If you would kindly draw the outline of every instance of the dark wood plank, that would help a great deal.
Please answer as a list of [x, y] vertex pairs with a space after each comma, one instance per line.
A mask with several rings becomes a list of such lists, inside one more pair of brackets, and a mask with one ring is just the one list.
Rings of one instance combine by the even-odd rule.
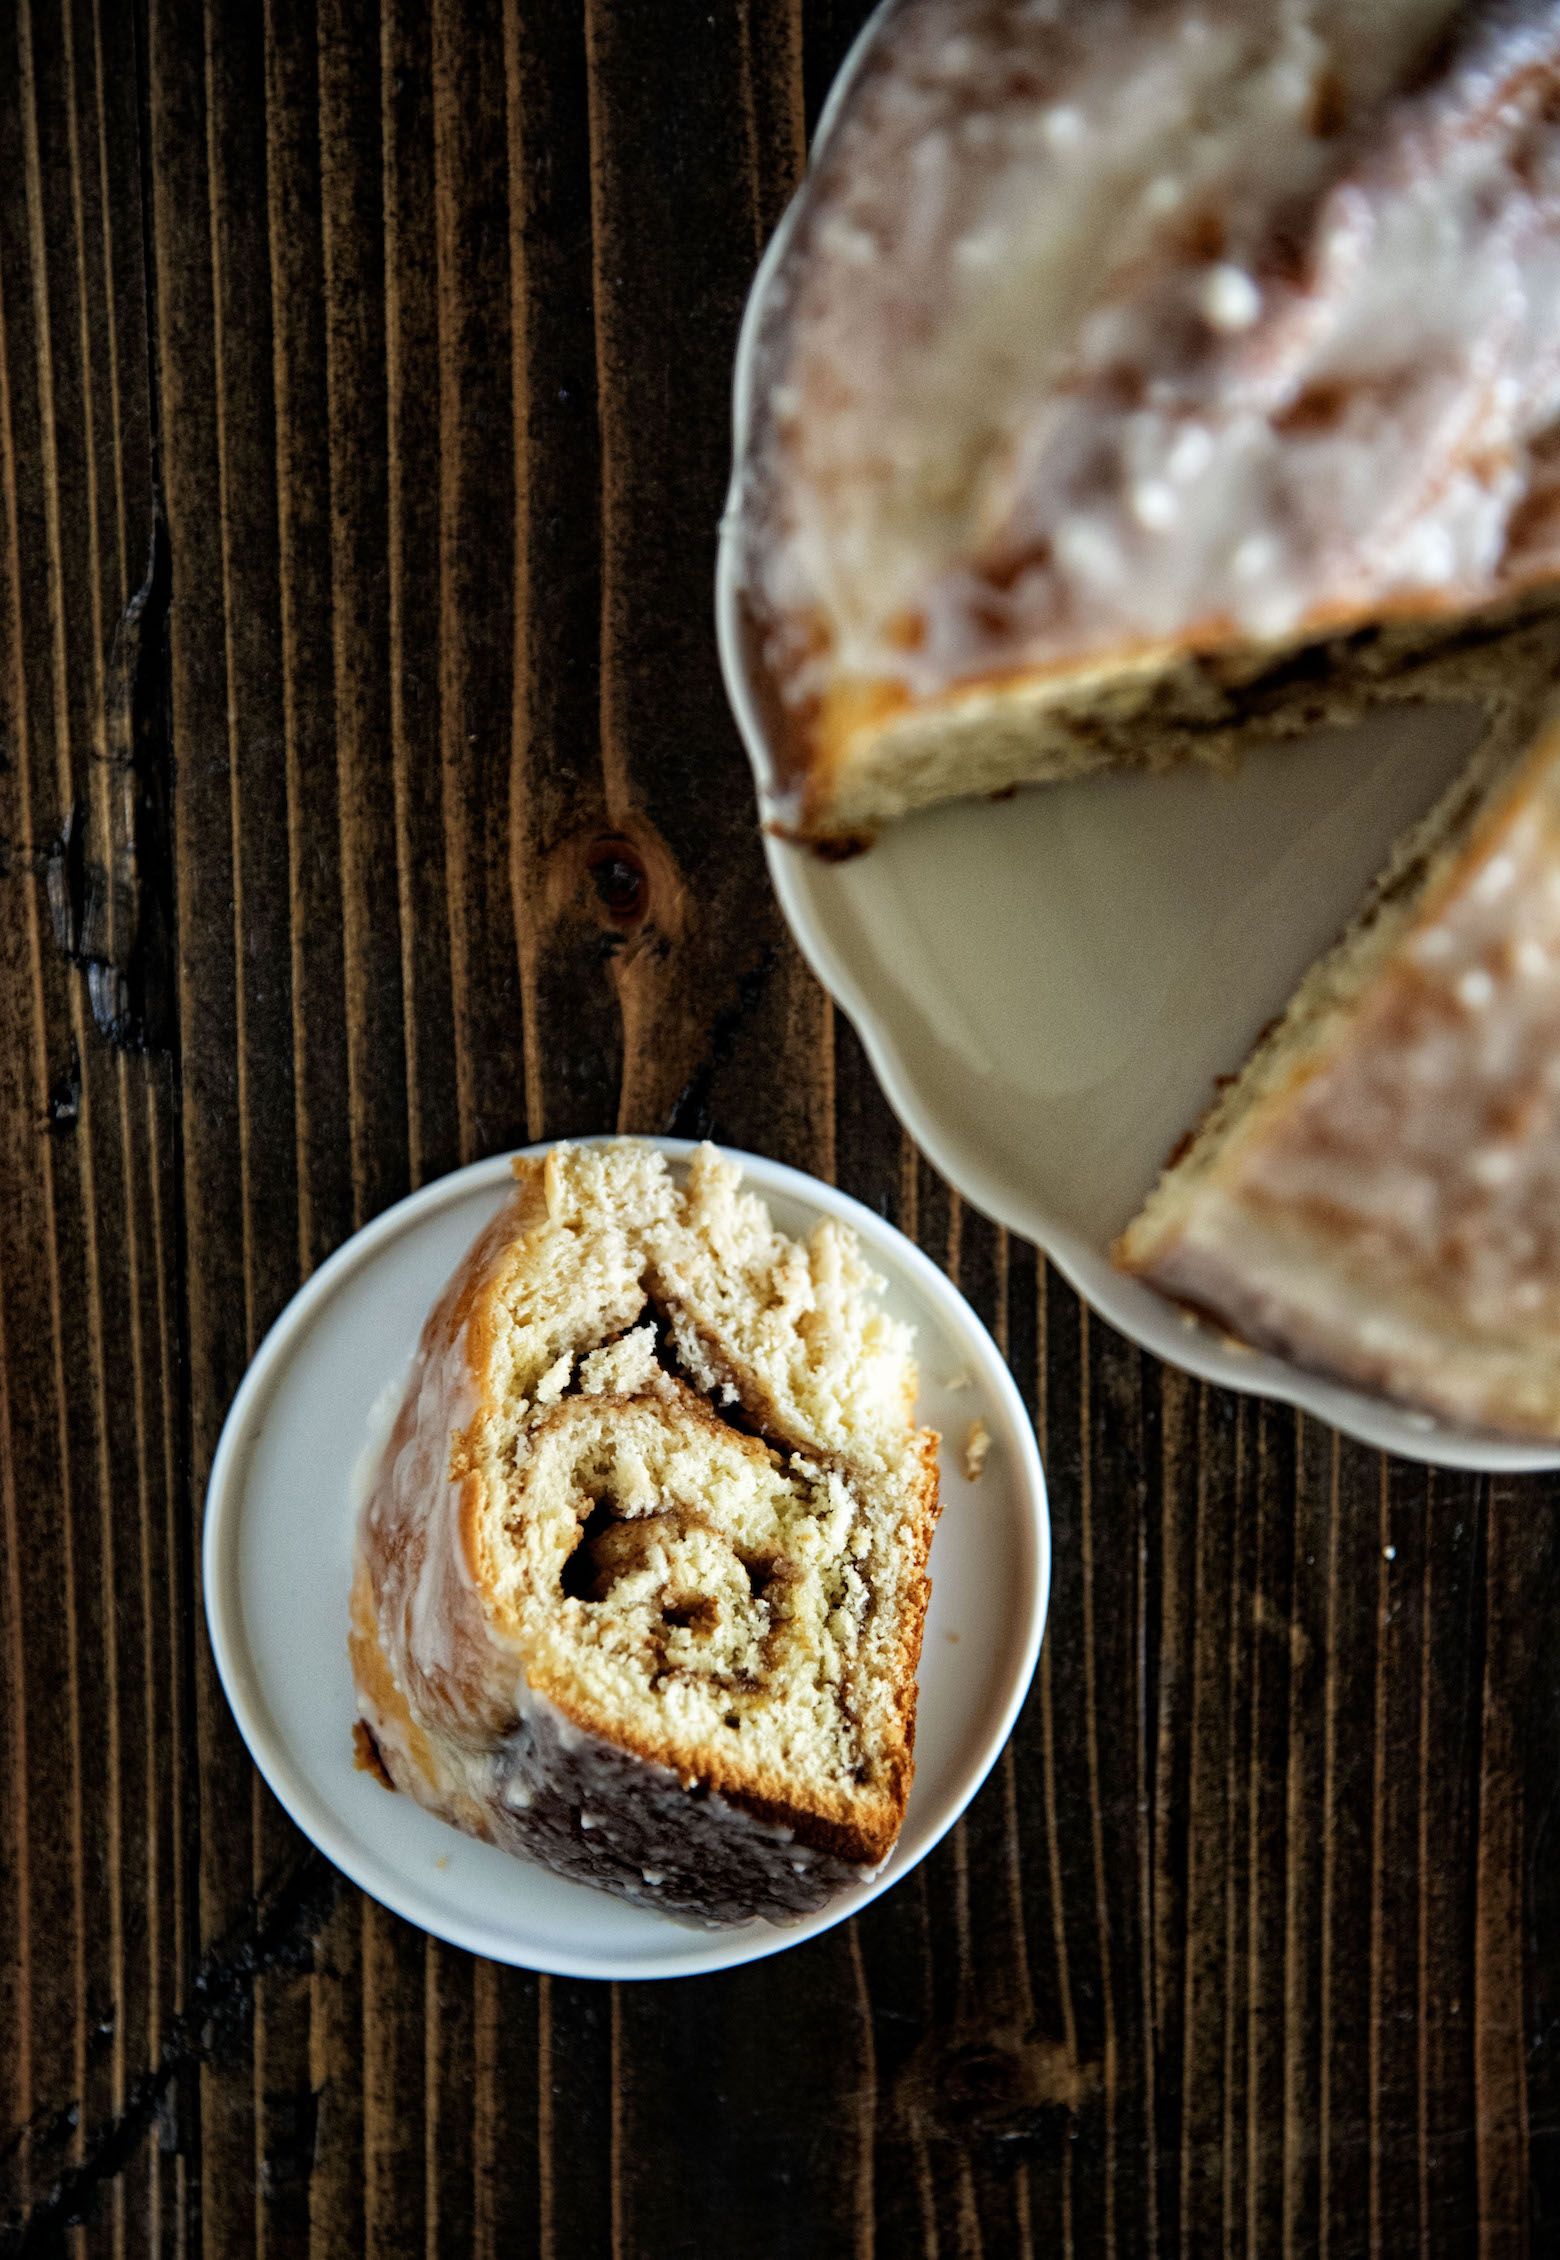
[[[681, 38], [666, 39], [664, 11], [647, 1], [586, 7], [598, 402], [602, 455], [601, 756], [606, 816], [645, 869], [644, 903], [610, 959], [625, 1038], [618, 1127], [719, 1134], [740, 1145], [742, 1120], [761, 1116], [764, 1150], [826, 1168], [833, 1137], [827, 1012], [783, 932], [758, 851], [752, 796], [713, 659], [710, 613], [715, 533], [729, 466], [729, 369], [741, 308], [774, 192], [761, 186], [796, 170], [798, 101], [772, 68], [755, 76], [749, 14], [687, 17]], [[760, 26], [773, 21], [784, 63], [795, 54], [787, 15], [778, 9], [754, 11]], [[709, 354], [686, 355], [689, 335], [708, 341]]]
[[[436, 1176], [461, 1159], [454, 1043], [439, 726], [439, 473], [438, 296], [433, 215], [434, 154], [432, 54], [425, 14], [387, 3], [382, 16], [378, 73], [383, 188], [387, 621], [390, 780], [395, 818], [395, 869], [401, 963], [408, 1176], [414, 1185]], [[360, 80], [372, 77], [372, 59], [342, 31], [342, 48], [352, 53]]]
[[595, 296], [591, 258], [591, 135], [585, 23], [577, 13], [567, 25], [509, 6], [504, 23], [517, 506], [513, 852], [517, 935], [525, 1003], [528, 1129], [532, 1137], [598, 1129], [612, 1119], [622, 1075], [624, 1029], [612, 982], [612, 958], [630, 939], [627, 921], [646, 910], [638, 851], [609, 816], [600, 755], [601, 584], [601, 435], [597, 404]]
[[[156, 591], [141, 594], [154, 522], [134, 25], [85, 6], [13, 10], [0, 31], [0, 133], [10, 185], [0, 217], [0, 927], [5, 1129], [0, 1138], [0, 1486], [5, 1532], [7, 2075], [11, 2091], [0, 2217], [60, 2222], [85, 2211], [104, 2137], [141, 2108], [181, 2001], [187, 1961], [181, 1749], [188, 1731], [182, 1679], [190, 1596], [182, 1501], [177, 1334], [176, 1083], [167, 1025], [146, 1023], [148, 957], [164, 946], [156, 824], [167, 754], [149, 715], [142, 616], [156, 624]], [[78, 2244], [159, 2249], [175, 2226], [182, 2194], [176, 2160], [133, 2140]]]
[[[169, 712], [174, 744], [190, 749], [178, 765], [173, 827], [178, 911], [178, 1015], [181, 1043], [182, 1210], [187, 1245], [201, 1254], [187, 1276], [188, 1453], [193, 1498], [200, 1497], [226, 1409], [257, 1336], [249, 1260], [254, 1211], [245, 1163], [239, 1060], [242, 1037], [237, 916], [242, 871], [235, 850], [232, 778], [244, 715], [226, 623], [226, 580], [232, 541], [223, 516], [228, 397], [218, 321], [224, 272], [231, 271], [230, 210], [212, 161], [207, 79], [208, 26], [198, 6], [150, 10], [148, 123], [164, 488], [170, 533]], [[200, 1818], [197, 1913], [199, 1943], [226, 1936], [239, 1924], [255, 1884], [255, 1787], [199, 1627], [191, 1626]], [[198, 2115], [183, 2127], [195, 2232], [237, 2255], [254, 2246], [254, 2058], [245, 2034], [242, 2077], [221, 2083], [200, 2072]], [[229, 56], [211, 57], [219, 82]]]

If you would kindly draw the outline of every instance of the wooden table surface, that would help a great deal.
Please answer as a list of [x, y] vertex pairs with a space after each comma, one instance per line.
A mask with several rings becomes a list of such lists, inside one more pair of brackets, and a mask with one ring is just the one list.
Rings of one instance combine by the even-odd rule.
[[[672, 2256], [1482, 2254], [1560, 2251], [1560, 1567], [1555, 1482], [1429, 1474], [1161, 1368], [1092, 1319], [1025, 1246], [962, 1206], [909, 1144], [778, 919], [713, 649], [710, 575], [728, 457], [728, 368], [745, 289], [861, 8], [845, 0], [382, 0], [6, 1], [0, 33], [0, 2101], [0, 2245], [14, 2253]], [[313, 1266], [407, 1188], [528, 1138], [620, 1128], [711, 1134], [815, 1171], [882, 1209], [946, 1265], [997, 1333], [1037, 1422], [1051, 1485], [1057, 1574], [1041, 1669], [1008, 1752], [954, 1836], [863, 1918], [749, 1970], [681, 1983], [605, 1986], [497, 1968], [430, 1940], [342, 1883], [260, 1787], [223, 1701], [204, 1633], [197, 1552], [204, 1484], [226, 1407], [265, 1329]]]

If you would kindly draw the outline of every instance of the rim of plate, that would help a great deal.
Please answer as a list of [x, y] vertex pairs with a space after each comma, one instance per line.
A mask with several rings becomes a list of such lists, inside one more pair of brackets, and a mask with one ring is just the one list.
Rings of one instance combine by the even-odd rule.
[[[1113, 1267], [1105, 1253], [1057, 1221], [1037, 1196], [987, 1169], [948, 1128], [854, 967], [829, 939], [815, 917], [808, 890], [827, 885], [831, 869], [772, 830], [776, 769], [751, 681], [739, 610], [743, 463], [753, 398], [757, 344], [774, 275], [796, 224], [806, 180], [784, 212], [755, 272], [739, 333], [732, 385], [732, 472], [719, 529], [715, 590], [717, 644], [725, 688], [756, 781], [766, 862], [787, 923], [815, 974], [852, 1020], [891, 1107], [941, 1174], [994, 1221], [1038, 1245], [1072, 1287], [1105, 1320], [1150, 1354], [1219, 1386], [1289, 1404], [1369, 1446], [1433, 1466], [1482, 1472], [1525, 1473], [1560, 1467], [1560, 1449], [1464, 1429], [1336, 1382], [1272, 1355], [1242, 1348]], [[810, 168], [837, 120], [842, 101], [882, 19], [898, 0], [880, 0], [848, 52], [825, 103], [809, 159]]]
[[[561, 1976], [625, 1981], [715, 1974], [803, 1943], [858, 1913], [920, 1864], [962, 1816], [1006, 1745], [1033, 1680], [1048, 1612], [1051, 1575], [1051, 1540], [1047, 1488], [1031, 1419], [1001, 1351], [971, 1304], [916, 1244], [864, 1204], [800, 1170], [723, 1144], [718, 1151], [741, 1165], [745, 1183], [851, 1224], [867, 1247], [889, 1258], [978, 1362], [981, 1382], [1005, 1415], [1015, 1448], [1012, 1475], [1030, 1585], [1022, 1642], [995, 1720], [919, 1845], [902, 1858], [902, 1839], [882, 1871], [794, 1925], [749, 1924], [725, 1934], [665, 1920], [667, 1951], [620, 1961], [607, 1950], [535, 1954], [516, 1928], [471, 1921], [442, 1907], [436, 1890], [367, 1855], [269, 1718], [243, 1627], [239, 1546], [250, 1452], [275, 1386], [316, 1317], [347, 1280], [394, 1240], [438, 1209], [510, 1180], [513, 1159], [545, 1154], [558, 1144], [611, 1145], [615, 1137], [544, 1140], [466, 1165], [403, 1198], [344, 1242], [299, 1289], [268, 1331], [236, 1392], [222, 1429], [207, 1485], [201, 1551], [205, 1614], [219, 1677], [246, 1746], [270, 1789], [300, 1829], [350, 1880], [397, 1914], [451, 1944], [496, 1961]], [[646, 1134], [637, 1139], [675, 1162], [691, 1156], [701, 1142]], [[573, 1887], [595, 1899], [593, 1886]]]

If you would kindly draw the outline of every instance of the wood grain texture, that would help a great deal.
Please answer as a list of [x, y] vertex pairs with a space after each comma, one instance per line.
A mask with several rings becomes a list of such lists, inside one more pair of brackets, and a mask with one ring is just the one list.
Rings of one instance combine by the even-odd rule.
[[[1553, 2248], [1560, 2219], [1560, 1485], [1427, 1474], [1156, 1366], [1086, 1312], [1038, 1258], [960, 1203], [900, 1133], [850, 1028], [806, 973], [767, 889], [746, 770], [719, 690], [709, 604], [734, 336], [752, 267], [798, 176], [807, 130], [862, 13], [852, 0], [548, 0], [137, 0], [13, 0], [0, 19], [0, 2109], [0, 2249], [125, 2255], [535, 2254], [553, 2260], [940, 2255], [1503, 2255]], [[1057, 1567], [1041, 1669], [1007, 1754], [949, 1841], [868, 1915], [771, 1962], [696, 1983], [610, 1988], [493, 1967], [426, 1939], [341, 1883], [270, 1802], [235, 1735], [204, 1640], [197, 1572], [201, 1496], [224, 1414], [252, 1351], [293, 1290], [356, 1225], [455, 1164], [530, 1138], [616, 1127], [707, 1134], [817, 1170], [897, 1222], [956, 1279], [998, 1337], [1038, 1427], [1051, 1485]]]

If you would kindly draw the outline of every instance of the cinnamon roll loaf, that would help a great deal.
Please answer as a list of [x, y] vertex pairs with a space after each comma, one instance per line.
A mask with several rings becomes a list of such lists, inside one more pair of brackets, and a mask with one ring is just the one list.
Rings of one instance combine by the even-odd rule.
[[363, 1727], [392, 1784], [467, 1832], [644, 1904], [708, 1923], [795, 1918], [884, 1861], [898, 1834], [911, 1781], [917, 1673], [938, 1497], [937, 1436], [916, 1426], [908, 1332], [882, 1312], [852, 1233], [827, 1219], [802, 1243], [786, 1238], [713, 1148], [700, 1148], [681, 1184], [652, 1149], [627, 1141], [517, 1161], [515, 1192], [469, 1252], [426, 1324], [400, 1412], [361, 1516], [349, 1643]]
[[1248, 1342], [1471, 1427], [1542, 1439], [1560, 1439], [1560, 722], [1548, 722], [1514, 770], [1496, 742], [1402, 846], [1354, 927], [1311, 972], [1118, 1243], [1117, 1262]]
[[736, 542], [749, 671], [774, 754], [766, 810], [781, 828], [822, 845], [858, 840], [898, 813], [936, 800], [1111, 766], [1228, 760], [1248, 730], [1291, 732], [1393, 694], [1430, 653], [1456, 655], [1455, 686], [1499, 678], [1487, 647], [1553, 599], [1560, 568], [1560, 7], [1550, 0], [902, 0], [884, 12], [823, 140], [756, 318], [751, 411], [739, 439]]

